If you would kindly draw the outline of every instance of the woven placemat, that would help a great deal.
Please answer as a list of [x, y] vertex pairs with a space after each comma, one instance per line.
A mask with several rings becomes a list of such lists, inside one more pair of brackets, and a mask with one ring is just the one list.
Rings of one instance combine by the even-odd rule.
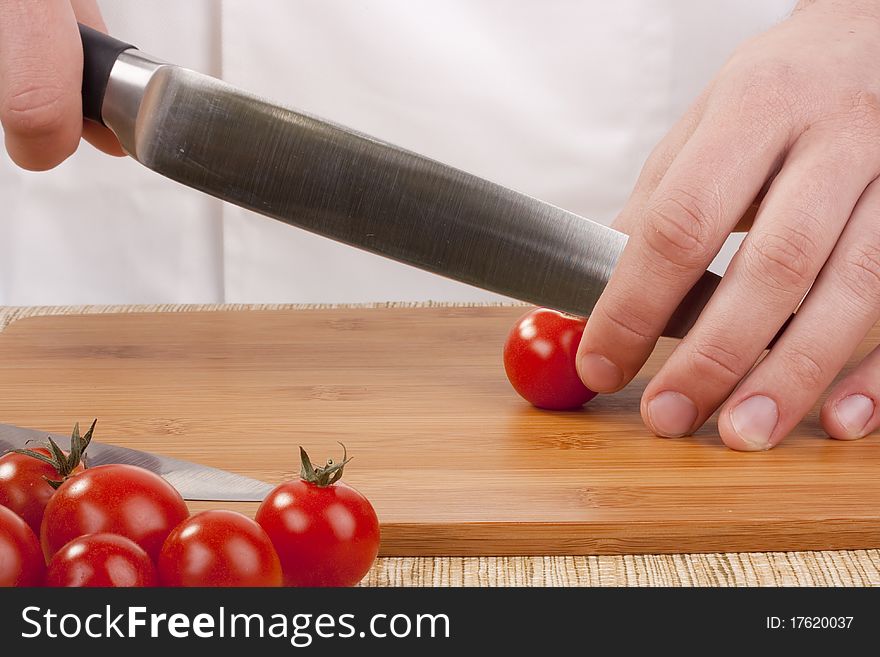
[[[798, 552], [553, 557], [547, 556], [519, 557], [401, 557], [380, 559], [362, 583], [367, 586], [871, 586], [880, 585], [880, 550]], [[13, 321], [31, 316], [140, 312], [185, 312], [227, 310], [303, 309], [345, 307], [330, 304], [318, 305], [255, 305], [228, 304], [218, 305], [84, 306], [29, 307], [25, 308], [0, 307], [0, 331]], [[367, 307], [407, 307], [449, 305], [428, 303], [380, 303]], [[453, 304], [460, 306], [481, 304]]]

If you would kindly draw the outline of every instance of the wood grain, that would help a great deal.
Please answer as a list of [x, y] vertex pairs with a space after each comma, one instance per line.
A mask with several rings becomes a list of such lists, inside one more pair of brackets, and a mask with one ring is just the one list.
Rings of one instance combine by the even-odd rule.
[[[303, 444], [316, 460], [338, 455], [341, 440], [355, 457], [345, 478], [372, 498], [383, 524], [383, 555], [463, 555], [711, 552], [864, 548], [880, 545], [880, 445], [874, 436], [851, 444], [827, 440], [812, 414], [781, 447], [764, 454], [739, 454], [722, 447], [712, 424], [690, 439], [662, 440], [649, 436], [638, 416], [639, 393], [675, 343], [663, 341], [635, 383], [619, 395], [598, 398], [580, 412], [550, 413], [530, 408], [509, 388], [500, 363], [500, 345], [521, 308], [427, 308], [197, 313], [158, 313], [31, 318], [14, 323], [0, 337], [0, 422], [65, 432], [73, 421], [99, 417], [99, 439], [206, 463], [273, 482], [296, 475], [296, 445]], [[856, 356], [878, 343], [875, 332]], [[251, 513], [256, 505], [237, 505]]]

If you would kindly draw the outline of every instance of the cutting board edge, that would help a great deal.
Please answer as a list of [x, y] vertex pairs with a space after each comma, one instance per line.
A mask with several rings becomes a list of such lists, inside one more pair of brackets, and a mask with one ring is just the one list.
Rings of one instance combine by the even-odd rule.
[[809, 520], [787, 520], [776, 522], [761, 520], [733, 523], [722, 520], [685, 526], [678, 531], [671, 532], [665, 522], [627, 523], [624, 527], [617, 523], [540, 523], [488, 522], [436, 524], [383, 523], [380, 556], [572, 556], [595, 555], [820, 551], [876, 549], [880, 546], [880, 524], [876, 518], [830, 520], [823, 523], [823, 531], [817, 532]]
[[[404, 522], [383, 522], [380, 514], [382, 538], [379, 555], [385, 557], [428, 556], [573, 556], [596, 555], [811, 551], [816, 550], [855, 550], [880, 548], [880, 518], [827, 518], [820, 521], [822, 532], [815, 532], [816, 519], [777, 519], [755, 518], [733, 523], [725, 519], [676, 524], [676, 531], [671, 531], [668, 520], [620, 523], [600, 521], [590, 522], [534, 522], [492, 521], [412, 523]], [[226, 503], [231, 508], [253, 518], [259, 503]], [[216, 508], [216, 504], [208, 502], [188, 502], [191, 513]]]

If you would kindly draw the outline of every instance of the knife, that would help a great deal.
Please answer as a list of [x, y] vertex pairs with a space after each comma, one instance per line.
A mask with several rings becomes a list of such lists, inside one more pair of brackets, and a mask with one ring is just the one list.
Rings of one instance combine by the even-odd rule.
[[[211, 77], [163, 61], [80, 24], [84, 53], [83, 116], [111, 128], [130, 157], [164, 176], [234, 204], [324, 236], [453, 279], [534, 304], [589, 317], [628, 239], [623, 233], [570, 212], [358, 132], [270, 102]], [[681, 338], [690, 330], [721, 278], [707, 271], [680, 305], [663, 334]]]
[[[86, 460], [89, 467], [107, 464], [129, 464], [149, 470], [161, 476], [176, 488], [186, 501], [262, 501], [273, 488], [270, 484], [238, 474], [182, 460], [119, 446], [92, 441], [89, 446]], [[0, 455], [12, 449], [22, 449], [45, 443], [48, 435], [63, 446], [71, 437], [0, 424]]]

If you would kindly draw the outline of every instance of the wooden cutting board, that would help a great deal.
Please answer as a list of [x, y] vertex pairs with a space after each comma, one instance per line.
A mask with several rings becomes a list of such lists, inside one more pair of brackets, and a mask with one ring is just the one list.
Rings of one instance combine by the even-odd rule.
[[[345, 478], [373, 501], [382, 523], [384, 555], [468, 555], [744, 551], [880, 547], [880, 440], [874, 436], [851, 444], [828, 440], [812, 414], [782, 446], [766, 454], [734, 453], [721, 445], [712, 423], [694, 437], [667, 441], [650, 436], [638, 414], [640, 391], [675, 344], [663, 341], [635, 383], [618, 395], [597, 398], [579, 412], [545, 412], [530, 407], [510, 389], [501, 365], [501, 345], [520, 308], [426, 308], [98, 315], [33, 318], [14, 323], [0, 337], [0, 422], [61, 432], [99, 417], [98, 439], [217, 466], [273, 482], [297, 475], [297, 445], [304, 445], [316, 461], [340, 456], [340, 440], [354, 457]], [[879, 342], [875, 331], [858, 355]], [[254, 503], [233, 506], [253, 514]]]

